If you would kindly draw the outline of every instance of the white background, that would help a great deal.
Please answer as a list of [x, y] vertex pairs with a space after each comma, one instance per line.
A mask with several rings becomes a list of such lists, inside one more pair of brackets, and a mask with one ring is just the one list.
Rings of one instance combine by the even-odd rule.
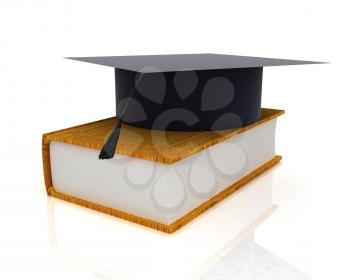
[[256, 230], [256, 242], [315, 279], [349, 279], [349, 221], [350, 207], [349, 158], [349, 29], [349, 8], [346, 1], [307, 1], [303, 0], [285, 1], [119, 1], [73, 1], [69, 0], [51, 1], [42, 0], [16, 1], [0, 0], [0, 117], [1, 130], [0, 145], [0, 279], [64, 279], [95, 279], [78, 265], [53, 253], [49, 245], [47, 230], [47, 201], [42, 174], [41, 155], [41, 135], [46, 132], [111, 116], [114, 114], [114, 73], [111, 68], [62, 59], [66, 56], [121, 55], [142, 54], [191, 53], [207, 52], [324, 61], [332, 64], [266, 68], [264, 72], [263, 103], [265, 107], [285, 109], [286, 113], [279, 121], [277, 137], [277, 153], [283, 155], [283, 162], [274, 172], [274, 201], [280, 209]]

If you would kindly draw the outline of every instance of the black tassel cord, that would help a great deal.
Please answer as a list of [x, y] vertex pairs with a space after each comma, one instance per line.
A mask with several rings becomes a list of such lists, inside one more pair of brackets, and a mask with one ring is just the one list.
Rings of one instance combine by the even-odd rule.
[[105, 143], [99, 155], [99, 159], [109, 159], [113, 158], [115, 153], [116, 147], [120, 134], [121, 127], [121, 123], [122, 123], [120, 119], [118, 119], [118, 123], [116, 127], [113, 130], [107, 141]]
[[122, 125], [124, 115], [128, 105], [136, 90], [136, 88], [142, 77], [143, 73], [140, 73], [139, 77], [136, 78], [135, 86], [132, 91], [126, 103], [120, 116], [119, 118], [117, 115], [117, 123], [116, 127], [115, 127], [107, 140], [104, 144], [103, 148], [101, 150], [99, 155], [99, 159], [110, 159], [114, 157], [115, 152], [118, 141], [120, 136], [121, 130], [121, 123]]

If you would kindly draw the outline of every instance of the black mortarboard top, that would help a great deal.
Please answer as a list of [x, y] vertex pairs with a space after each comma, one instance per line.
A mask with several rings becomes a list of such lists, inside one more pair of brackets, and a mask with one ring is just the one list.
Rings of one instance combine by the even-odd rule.
[[[70, 59], [108, 66], [115, 68], [116, 100], [117, 105], [116, 114], [121, 121], [118, 126], [118, 130], [122, 122], [148, 129], [184, 131], [196, 131], [229, 129], [248, 125], [260, 120], [261, 102], [261, 96], [263, 67], [270, 66], [313, 64], [321, 62], [291, 60], [243, 56], [212, 54], [177, 54], [172, 55], [118, 56], [92, 57], [71, 57]], [[120, 131], [114, 131], [110, 137], [117, 139]]]

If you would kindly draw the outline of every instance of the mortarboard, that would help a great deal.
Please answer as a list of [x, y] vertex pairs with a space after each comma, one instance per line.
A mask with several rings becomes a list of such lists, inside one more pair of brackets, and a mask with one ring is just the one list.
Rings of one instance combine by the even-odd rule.
[[176, 55], [117, 56], [91, 57], [70, 57], [70, 59], [107, 66], [115, 68], [116, 104], [116, 115], [119, 121], [106, 142], [100, 154], [100, 159], [105, 159], [113, 157], [120, 132], [121, 122], [147, 129], [177, 131], [199, 131], [231, 129], [248, 125], [258, 121], [261, 115], [261, 98], [263, 71], [263, 67], [270, 66], [313, 64], [321, 62], [267, 58], [214, 54], [178, 54]]

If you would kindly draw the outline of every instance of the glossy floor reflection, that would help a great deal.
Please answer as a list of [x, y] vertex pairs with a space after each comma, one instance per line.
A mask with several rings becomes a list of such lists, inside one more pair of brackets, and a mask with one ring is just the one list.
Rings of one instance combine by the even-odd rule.
[[81, 264], [91, 270], [96, 279], [308, 279], [308, 277], [258, 245], [254, 241], [254, 229], [277, 208], [272, 203], [273, 172], [268, 172], [255, 180], [175, 233], [170, 235], [74, 205], [52, 198], [48, 198], [48, 215], [49, 235], [52, 248], [57, 253]]
[[211, 280], [215, 279], [219, 280], [230, 279], [244, 280], [261, 279], [281, 279], [290, 280], [288, 279], [302, 280], [311, 279], [309, 276], [299, 270], [268, 251], [259, 245], [255, 243], [254, 237], [254, 233], [252, 233], [231, 250], [216, 264], [207, 271], [200, 279], [203, 280]]

